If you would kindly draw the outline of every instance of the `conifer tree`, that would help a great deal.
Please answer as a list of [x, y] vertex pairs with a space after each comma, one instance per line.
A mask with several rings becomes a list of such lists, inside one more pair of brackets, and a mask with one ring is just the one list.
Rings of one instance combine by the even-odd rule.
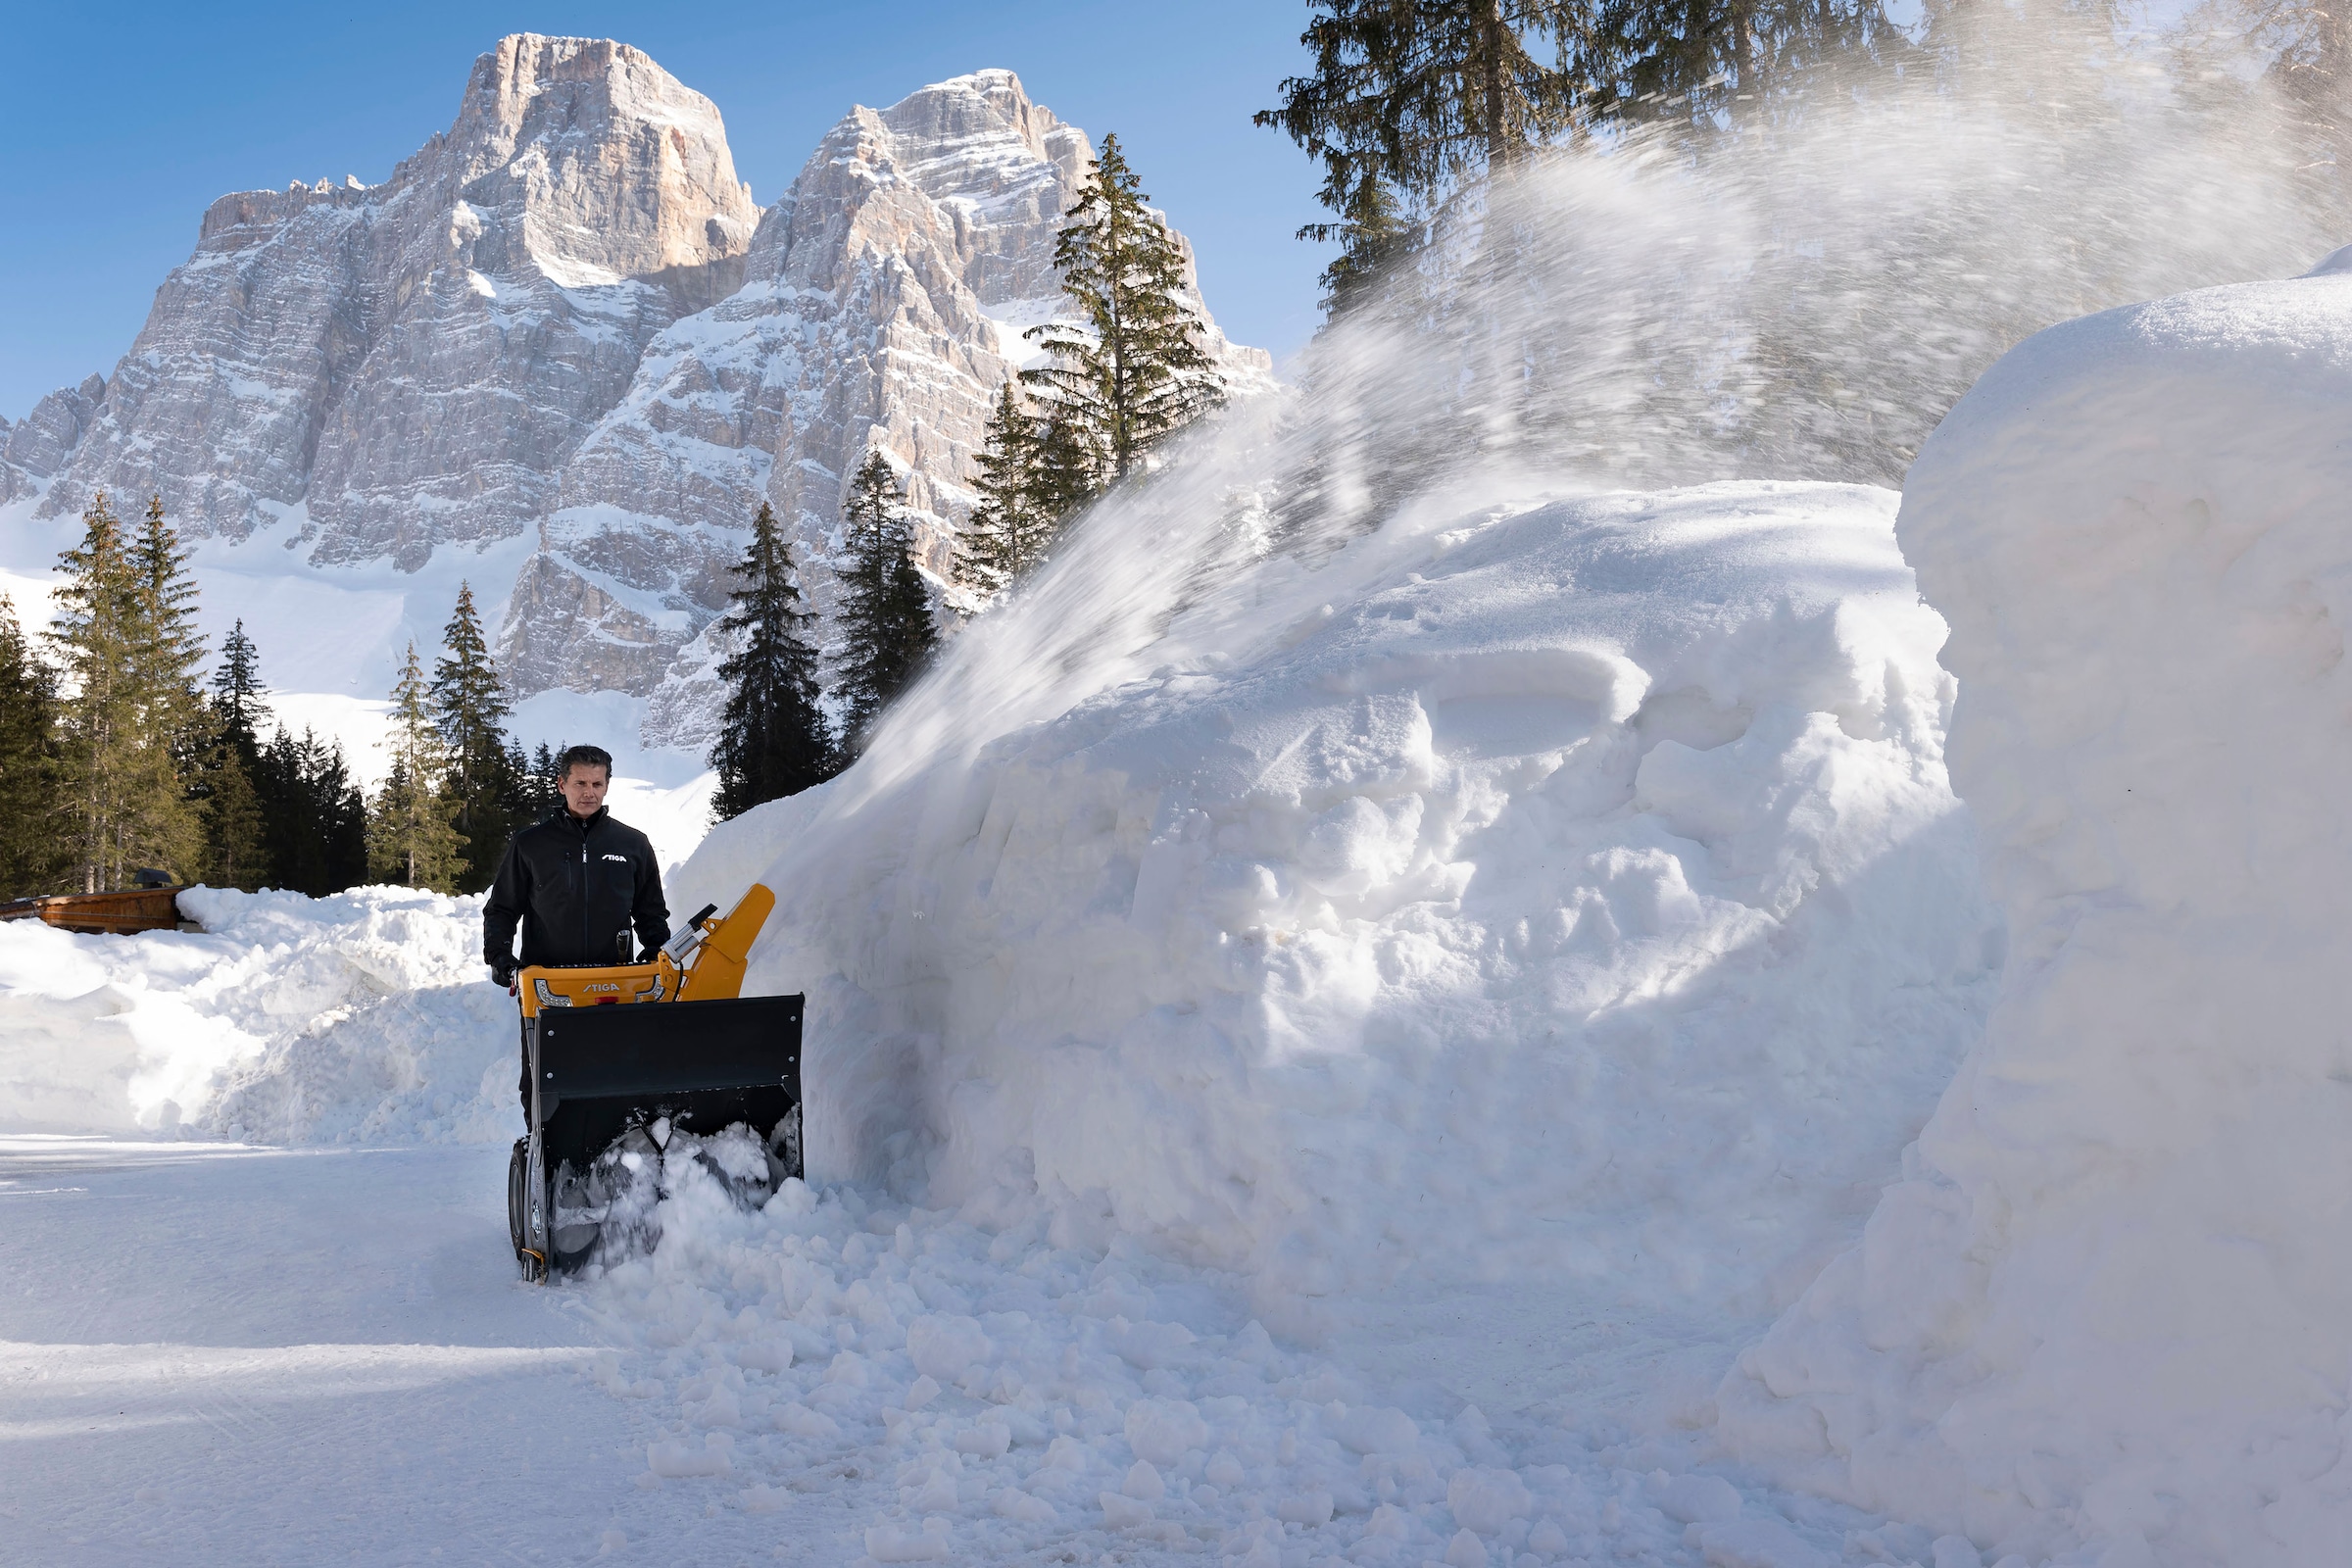
[[212, 680], [213, 708], [221, 736], [236, 747], [240, 757], [249, 766], [261, 752], [260, 732], [270, 716], [268, 689], [261, 679], [258, 648], [244, 631], [240, 616], [223, 642], [220, 661]]
[[812, 615], [803, 609], [796, 573], [771, 507], [763, 502], [755, 519], [752, 543], [735, 570], [743, 585], [732, 594], [733, 608], [719, 625], [737, 638], [737, 651], [717, 667], [728, 693], [717, 739], [708, 759], [719, 774], [712, 807], [714, 820], [726, 820], [761, 803], [795, 794], [830, 776], [836, 769], [836, 746], [819, 699], [816, 651], [803, 635]]
[[447, 757], [446, 791], [456, 809], [455, 824], [467, 841], [456, 885], [463, 892], [488, 887], [511, 827], [517, 782], [513, 775], [503, 723], [512, 710], [497, 675], [468, 584], [463, 582], [452, 617], [444, 629], [445, 656], [436, 662], [430, 692], [433, 717]]
[[[1450, 185], [1507, 168], [1533, 147], [1553, 140], [1574, 125], [1583, 79], [1579, 70], [1592, 27], [1592, 0], [1456, 0], [1452, 3], [1399, 5], [1391, 0], [1310, 0], [1314, 16], [1299, 40], [1313, 56], [1313, 74], [1281, 82], [1282, 106], [1256, 113], [1253, 123], [1281, 129], [1325, 166], [1326, 183], [1318, 198], [1345, 221], [1368, 179], [1380, 180], [1433, 206]], [[1547, 47], [1550, 64], [1537, 58], [1536, 47]]]
[[521, 821], [540, 821], [564, 807], [558, 759], [568, 743], [563, 743], [553, 748], [542, 740], [531, 757], [521, 790], [523, 808]]
[[1085, 323], [1050, 322], [1024, 333], [1052, 355], [1054, 363], [1023, 372], [1095, 458], [1097, 472], [1115, 482], [1132, 472], [1152, 447], [1223, 400], [1221, 378], [1201, 343], [1202, 321], [1184, 299], [1185, 260], [1176, 238], [1148, 202], [1115, 135], [1106, 135], [1087, 183], [1058, 232], [1054, 260], [1064, 291], [1079, 305]]
[[1008, 378], [991, 415], [978, 458], [975, 487], [981, 497], [958, 538], [958, 571], [964, 583], [984, 596], [1001, 593], [1041, 563], [1060, 518], [1047, 509], [1041, 424], [1021, 403], [1016, 379]]
[[263, 750], [258, 731], [268, 716], [267, 690], [260, 679], [258, 650], [238, 619], [223, 642], [220, 664], [213, 676], [210, 704], [211, 741], [201, 779], [207, 841], [206, 879], [220, 885], [255, 890], [271, 880], [271, 862], [266, 847], [266, 824], [270, 807], [260, 784]]
[[389, 773], [369, 808], [367, 827], [368, 859], [371, 874], [404, 884], [452, 893], [464, 864], [465, 840], [454, 825], [457, 802], [444, 786], [450, 758], [431, 710], [430, 692], [413, 642], [391, 696], [390, 733], [383, 744], [391, 756]]
[[845, 639], [840, 689], [846, 710], [844, 726], [852, 751], [862, 751], [876, 715], [921, 672], [938, 641], [925, 585], [910, 557], [911, 540], [903, 495], [891, 466], [878, 450], [870, 451], [855, 476], [844, 511], [849, 562], [840, 574], [843, 592], [839, 612]]
[[368, 874], [367, 804], [350, 778], [347, 762], [339, 745], [323, 744], [310, 728], [297, 740], [282, 725], [261, 755], [253, 780], [264, 809], [264, 854], [274, 884], [318, 898], [367, 881]]
[[186, 577], [186, 559], [156, 502], [137, 539], [126, 535], [101, 492], [83, 514], [84, 538], [59, 557], [65, 579], [57, 591], [57, 614], [50, 636], [72, 695], [64, 707], [60, 751], [62, 795], [71, 811], [75, 879], [86, 892], [120, 887], [133, 871], [151, 865], [183, 877], [199, 867], [204, 849], [201, 817], [187, 786], [199, 735], [193, 669], [203, 651], [192, 625], [194, 589]]
[[0, 594], [0, 900], [63, 891], [62, 880], [69, 865], [56, 804], [58, 705], [55, 674], [23, 630], [11, 600]]

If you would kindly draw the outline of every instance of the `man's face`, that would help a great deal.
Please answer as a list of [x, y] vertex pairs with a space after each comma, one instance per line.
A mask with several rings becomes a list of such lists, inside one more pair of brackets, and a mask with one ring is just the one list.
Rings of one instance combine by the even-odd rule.
[[609, 769], [589, 764], [575, 764], [565, 772], [560, 786], [569, 811], [574, 815], [584, 819], [592, 816], [602, 808], [610, 781]]

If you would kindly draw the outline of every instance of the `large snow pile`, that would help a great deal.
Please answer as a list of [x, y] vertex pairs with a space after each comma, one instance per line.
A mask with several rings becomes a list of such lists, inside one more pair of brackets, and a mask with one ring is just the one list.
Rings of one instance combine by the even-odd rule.
[[[1057, 1245], [1101, 1245], [1117, 1233], [1251, 1278], [1263, 1311], [1368, 1280], [1545, 1275], [1620, 1298], [1762, 1312], [1788, 1301], [1849, 1238], [1980, 1024], [1999, 945], [1941, 760], [1943, 624], [1920, 604], [1890, 533], [1893, 495], [1871, 488], [1751, 483], [1647, 495], [1425, 504], [1327, 557], [1269, 554], [1206, 588], [1104, 517], [1033, 594], [980, 622], [850, 775], [716, 829], [680, 873], [673, 906], [728, 901], [756, 874], [780, 895], [750, 987], [808, 993], [811, 1171], [881, 1175], [990, 1226], [1045, 1213]], [[1049, 642], [1109, 605], [1144, 628], [1128, 643], [1087, 631], [1073, 654]]]
[[365, 888], [316, 901], [297, 894], [193, 890], [180, 895], [181, 909], [206, 929], [126, 937], [71, 935], [28, 920], [0, 924], [0, 1129], [76, 1132], [191, 1129], [266, 1143], [491, 1141], [513, 1136], [515, 1122], [513, 1003], [481, 977], [478, 902], [400, 889]]
[[1803, 1484], [2035, 1556], [2091, 1543], [2110, 1563], [2337, 1564], [2352, 1527], [2352, 847], [2343, 796], [2352, 772], [2352, 681], [2342, 630], [2351, 614], [2352, 277], [2317, 276], [2195, 293], [2050, 328], [2013, 351], [1956, 408], [1912, 470], [1900, 530], [1925, 591], [1954, 626], [1945, 659], [1963, 683], [1950, 755], [2013, 932], [2011, 964], [1993, 1017], [1853, 1251], [1838, 1261], [1726, 1382], [1723, 1430], [1739, 1449]]

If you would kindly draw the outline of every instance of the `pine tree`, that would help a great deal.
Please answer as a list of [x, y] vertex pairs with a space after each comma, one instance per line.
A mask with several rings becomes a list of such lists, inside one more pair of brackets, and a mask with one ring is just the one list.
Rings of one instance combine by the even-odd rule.
[[846, 708], [844, 726], [852, 751], [862, 751], [877, 714], [921, 672], [938, 641], [925, 585], [911, 559], [909, 530], [902, 492], [887, 458], [871, 450], [854, 478], [844, 514], [850, 562], [840, 574], [843, 590], [840, 614], [845, 639], [840, 689]]
[[392, 694], [391, 732], [383, 744], [392, 756], [388, 775], [369, 809], [367, 826], [368, 860], [371, 874], [404, 884], [452, 893], [464, 864], [465, 840], [454, 825], [458, 803], [445, 786], [450, 758], [431, 710], [430, 694], [413, 642]]
[[196, 625], [197, 590], [189, 574], [189, 557], [170, 525], [160, 495], [153, 495], [134, 547], [136, 615], [133, 656], [149, 745], [144, 748], [132, 835], [144, 848], [143, 858], [188, 880], [203, 873], [206, 843], [201, 774], [212, 748], [211, 724], [198, 674], [206, 649]]
[[558, 760], [568, 743], [552, 748], [542, 740], [531, 758], [520, 791], [523, 807], [521, 820], [527, 822], [542, 820], [564, 808]]
[[467, 840], [456, 885], [463, 892], [488, 887], [512, 826], [513, 798], [516, 790], [503, 722], [513, 710], [497, 675], [468, 584], [462, 582], [453, 616], [444, 629], [446, 656], [436, 662], [431, 689], [431, 711], [447, 757], [447, 791], [456, 808], [456, 827]]
[[1053, 356], [1054, 364], [1022, 372], [1022, 378], [1054, 404], [1113, 482], [1126, 478], [1152, 446], [1222, 401], [1222, 380], [1201, 343], [1202, 322], [1184, 298], [1186, 258], [1165, 221], [1152, 210], [1115, 135], [1106, 135], [1088, 181], [1058, 232], [1054, 260], [1064, 291], [1079, 305], [1085, 323], [1051, 322], [1025, 333]]
[[319, 898], [367, 881], [368, 874], [366, 802], [352, 781], [340, 745], [324, 745], [307, 727], [298, 741], [282, 725], [263, 750], [254, 774], [255, 789], [264, 812], [264, 855], [275, 885]]
[[156, 502], [137, 540], [129, 540], [100, 493], [83, 514], [84, 538], [59, 557], [63, 574], [51, 636], [70, 692], [61, 728], [61, 793], [73, 816], [70, 834], [79, 886], [86, 892], [119, 887], [136, 870], [152, 864], [179, 876], [196, 870], [203, 859], [203, 823], [187, 783], [199, 747], [198, 701], [191, 675], [203, 649], [193, 627], [193, 587], [186, 578], [186, 559]]
[[965, 584], [984, 596], [1002, 592], [1040, 564], [1061, 518], [1044, 507], [1041, 425], [1020, 401], [1016, 379], [1007, 378], [986, 428], [975, 486], [981, 498], [958, 538], [957, 568]]
[[206, 773], [204, 810], [207, 847], [207, 882], [255, 892], [270, 880], [270, 859], [266, 852], [264, 808], [250, 770], [235, 746], [223, 737]]
[[12, 601], [0, 594], [0, 900], [60, 891], [70, 863], [56, 809], [58, 703], [55, 674], [21, 628]]
[[270, 808], [261, 785], [263, 751], [259, 730], [268, 717], [267, 691], [260, 678], [258, 651], [238, 619], [223, 642], [220, 663], [213, 675], [210, 703], [211, 742], [201, 777], [207, 843], [206, 879], [220, 885], [254, 890], [271, 881], [274, 866], [267, 849], [267, 820]]
[[[1301, 229], [1301, 237], [1342, 240], [1351, 251], [1374, 239], [1371, 192], [1393, 188], [1430, 212], [1443, 204], [1451, 190], [1516, 165], [1531, 148], [1558, 139], [1576, 124], [1595, 0], [1464, 0], [1460, 3], [1404, 5], [1391, 0], [1313, 0], [1315, 15], [1300, 39], [1313, 57], [1313, 74], [1282, 81], [1282, 106], [1256, 113], [1253, 123], [1282, 129], [1325, 167], [1321, 201], [1340, 220]], [[1534, 45], [1548, 39], [1551, 64], [1538, 60]]]
[[1302, 225], [1298, 238], [1340, 243], [1342, 250], [1321, 274], [1327, 318], [1335, 319], [1377, 297], [1382, 284], [1396, 274], [1423, 241], [1423, 226], [1409, 218], [1388, 179], [1372, 170], [1346, 171], [1345, 160], [1332, 176], [1345, 182], [1336, 204], [1339, 221]]
[[240, 758], [250, 764], [261, 754], [260, 732], [270, 716], [267, 686], [261, 680], [258, 648], [243, 630], [241, 616], [223, 642], [220, 660], [212, 679], [213, 707], [221, 735], [237, 748]]
[[817, 653], [803, 634], [812, 616], [803, 609], [796, 573], [771, 507], [763, 502], [755, 519], [752, 543], [735, 570], [744, 585], [731, 595], [734, 608], [719, 625], [737, 638], [737, 651], [717, 667], [728, 692], [717, 740], [708, 759], [719, 774], [712, 808], [714, 820], [726, 820], [766, 801], [793, 795], [830, 776], [836, 769], [836, 746], [818, 698]]

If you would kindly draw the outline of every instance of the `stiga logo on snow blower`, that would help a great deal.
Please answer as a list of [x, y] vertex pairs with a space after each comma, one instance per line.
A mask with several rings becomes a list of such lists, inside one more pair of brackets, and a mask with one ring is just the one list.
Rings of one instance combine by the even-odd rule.
[[587, 983], [580, 988], [584, 993], [617, 993], [622, 988], [616, 983]]

